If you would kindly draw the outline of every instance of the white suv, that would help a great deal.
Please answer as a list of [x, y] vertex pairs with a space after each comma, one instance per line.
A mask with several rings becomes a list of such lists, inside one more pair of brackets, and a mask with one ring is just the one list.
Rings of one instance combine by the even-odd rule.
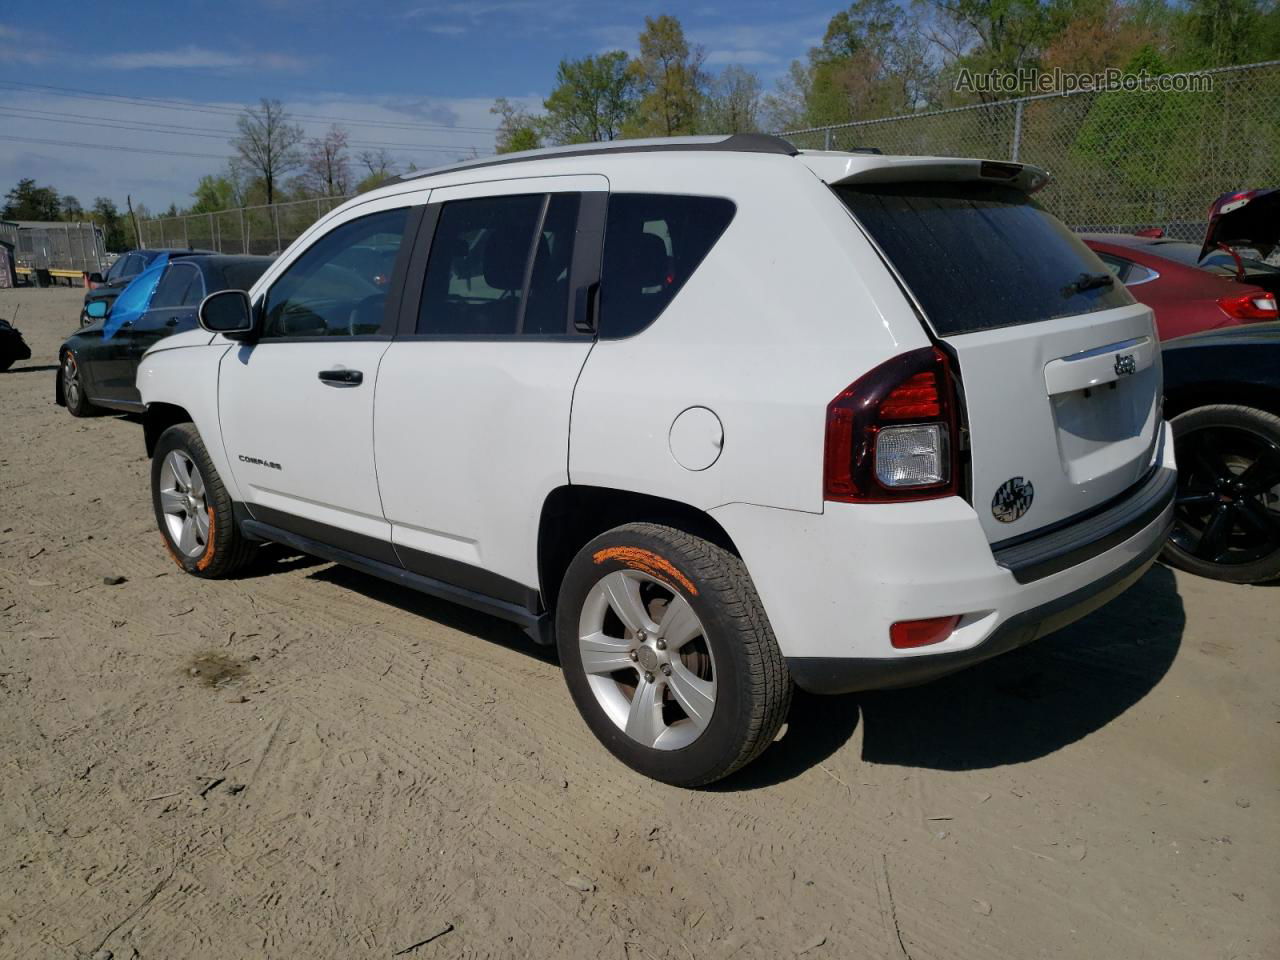
[[215, 292], [200, 306], [203, 329], [161, 341], [140, 365], [156, 515], [175, 562], [199, 577], [231, 575], [262, 540], [280, 543], [520, 623], [537, 643], [556, 643], [571, 695], [597, 738], [636, 771], [677, 785], [706, 785], [751, 761], [778, 735], [795, 686], [832, 693], [919, 683], [1026, 643], [1098, 607], [1140, 577], [1160, 549], [1171, 522], [1176, 468], [1161, 410], [1161, 369], [1151, 311], [1135, 302], [1090, 250], [1029, 198], [1047, 177], [1033, 166], [979, 160], [800, 151], [776, 137], [739, 135], [590, 145], [500, 157], [410, 176], [349, 201], [303, 234], [248, 292]]

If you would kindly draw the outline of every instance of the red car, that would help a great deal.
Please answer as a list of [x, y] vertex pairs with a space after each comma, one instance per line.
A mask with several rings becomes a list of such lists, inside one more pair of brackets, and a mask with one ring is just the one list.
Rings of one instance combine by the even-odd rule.
[[1135, 298], [1153, 308], [1162, 341], [1218, 327], [1280, 319], [1276, 296], [1280, 293], [1280, 268], [1264, 261], [1276, 251], [1280, 234], [1280, 189], [1226, 194], [1210, 208], [1209, 225], [1203, 245], [1175, 240], [1158, 235], [1084, 234], [1082, 238], [1129, 289]]

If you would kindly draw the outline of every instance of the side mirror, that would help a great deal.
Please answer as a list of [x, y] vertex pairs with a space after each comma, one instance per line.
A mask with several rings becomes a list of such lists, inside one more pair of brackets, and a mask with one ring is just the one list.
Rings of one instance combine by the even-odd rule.
[[93, 319], [99, 319], [106, 316], [108, 309], [108, 303], [104, 300], [96, 300], [87, 304], [85, 308], [85, 312], [87, 316]]
[[104, 283], [103, 275], [99, 272], [95, 272], [88, 273], [88, 281], [93, 284], [100, 284]]
[[221, 290], [206, 296], [198, 308], [199, 325], [208, 332], [221, 334], [231, 340], [245, 341], [253, 339], [257, 332], [256, 318], [247, 293], [241, 290]]

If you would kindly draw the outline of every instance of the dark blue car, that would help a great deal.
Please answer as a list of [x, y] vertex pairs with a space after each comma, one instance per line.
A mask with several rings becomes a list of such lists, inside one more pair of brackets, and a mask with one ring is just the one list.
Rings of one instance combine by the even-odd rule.
[[80, 325], [85, 326], [97, 318], [105, 316], [105, 312], [90, 311], [90, 304], [103, 303], [107, 313], [113, 302], [128, 284], [159, 256], [167, 254], [170, 260], [188, 256], [211, 255], [215, 251], [187, 249], [163, 249], [141, 249], [129, 251], [121, 255], [112, 265], [105, 276], [97, 273], [90, 274], [88, 279], [94, 286], [86, 292], [80, 316]]
[[98, 408], [137, 412], [143, 408], [135, 382], [138, 363], [146, 349], [162, 338], [198, 327], [197, 308], [206, 295], [224, 289], [248, 290], [273, 261], [273, 257], [205, 255], [182, 251], [164, 267], [146, 309], [135, 320], [120, 322], [120, 317], [98, 316], [66, 340], [60, 349], [55, 399], [74, 416], [87, 416]]

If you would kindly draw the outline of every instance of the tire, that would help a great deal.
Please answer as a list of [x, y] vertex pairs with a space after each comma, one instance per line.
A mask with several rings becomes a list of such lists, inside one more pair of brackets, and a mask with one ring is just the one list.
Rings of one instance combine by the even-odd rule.
[[60, 368], [61, 386], [64, 404], [71, 415], [78, 418], [93, 416], [100, 412], [98, 408], [88, 401], [85, 393], [83, 381], [76, 357], [72, 351], [68, 350], [63, 352]]
[[1233, 583], [1260, 583], [1280, 578], [1280, 417], [1252, 407], [1219, 404], [1189, 410], [1171, 420], [1179, 471], [1175, 524], [1161, 557], [1166, 563], [1189, 573]]
[[568, 689], [588, 726], [605, 747], [630, 768], [654, 779], [681, 787], [704, 786], [729, 775], [754, 759], [773, 741], [789, 710], [793, 686], [775, 637], [743, 562], [730, 551], [681, 530], [653, 523], [633, 523], [610, 530], [588, 543], [571, 562], [561, 585], [557, 607], [557, 643]]
[[243, 568], [256, 552], [256, 544], [242, 536], [235, 521], [232, 502], [194, 425], [185, 423], [169, 427], [157, 440], [152, 461], [152, 495], [157, 522], [168, 553], [178, 566], [191, 575], [212, 579], [230, 577]]

